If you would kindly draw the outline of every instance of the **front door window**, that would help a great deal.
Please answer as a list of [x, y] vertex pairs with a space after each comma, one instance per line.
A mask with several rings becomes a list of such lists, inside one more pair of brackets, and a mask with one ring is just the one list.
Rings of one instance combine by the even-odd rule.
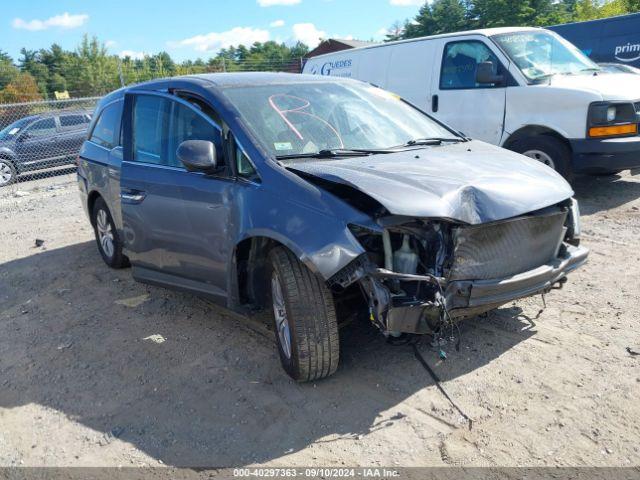
[[460, 89], [491, 88], [497, 86], [494, 84], [480, 84], [476, 82], [476, 75], [478, 65], [483, 62], [491, 62], [494, 66], [494, 74], [504, 74], [502, 66], [496, 56], [483, 42], [475, 40], [468, 41], [458, 41], [448, 43], [445, 47], [443, 58], [440, 81], [440, 90]]

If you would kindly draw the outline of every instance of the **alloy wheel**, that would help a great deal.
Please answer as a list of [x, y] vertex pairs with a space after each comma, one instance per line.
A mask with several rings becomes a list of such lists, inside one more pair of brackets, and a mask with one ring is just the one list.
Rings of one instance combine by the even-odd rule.
[[0, 186], [3, 186], [8, 184], [11, 183], [14, 174], [10, 166], [4, 162], [0, 162]]
[[115, 251], [113, 230], [106, 211], [102, 209], [97, 211], [96, 220], [96, 226], [100, 245], [104, 253], [108, 258], [112, 258]]
[[287, 359], [291, 359], [291, 335], [283, 292], [279, 278], [276, 272], [274, 272], [271, 279], [272, 299], [276, 329], [282, 350]]

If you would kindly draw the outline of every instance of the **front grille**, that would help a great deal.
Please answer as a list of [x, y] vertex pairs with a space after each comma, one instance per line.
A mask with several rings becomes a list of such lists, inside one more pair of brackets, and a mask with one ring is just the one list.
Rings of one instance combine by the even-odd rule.
[[568, 212], [558, 209], [551, 212], [517, 218], [492, 224], [457, 228], [453, 264], [449, 276], [450, 280], [475, 280], [504, 278], [534, 269], [549, 262], [557, 253], [561, 241], [564, 235], [564, 223]]

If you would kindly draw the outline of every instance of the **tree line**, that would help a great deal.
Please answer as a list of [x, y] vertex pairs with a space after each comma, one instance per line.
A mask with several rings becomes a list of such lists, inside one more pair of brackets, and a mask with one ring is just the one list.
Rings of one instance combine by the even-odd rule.
[[414, 18], [403, 22], [397, 22], [390, 28], [385, 41], [389, 41], [482, 28], [513, 26], [547, 26], [603, 18], [640, 11], [640, 0], [434, 0], [424, 4]]
[[[302, 58], [310, 51], [306, 45], [299, 42], [292, 46], [272, 41], [223, 49], [207, 60], [200, 59], [176, 62], [166, 51], [138, 58], [121, 58], [108, 52], [107, 46], [94, 37], [85, 36], [75, 50], [66, 50], [57, 44], [37, 50], [22, 49], [19, 58], [14, 59], [0, 49], [0, 104], [28, 102], [56, 98], [55, 92], [68, 92], [71, 97], [99, 96], [125, 85], [166, 76], [212, 72], [248, 70], [300, 72]], [[480, 28], [506, 26], [542, 26], [587, 20], [640, 11], [640, 0], [432, 0], [421, 7], [415, 18], [394, 24], [386, 36], [387, 41]]]
[[56, 43], [47, 48], [32, 50], [22, 49], [19, 57], [16, 61], [0, 49], [0, 104], [28, 102], [56, 98], [55, 92], [68, 92], [71, 97], [99, 96], [125, 85], [168, 76], [214, 72], [248, 70], [259, 71], [300, 71], [301, 60], [309, 51], [307, 46], [299, 42], [292, 46], [272, 41], [223, 49], [206, 61], [201, 59], [176, 62], [166, 51], [140, 58], [120, 57], [109, 53], [107, 47], [96, 38], [85, 36], [76, 50], [66, 50]]

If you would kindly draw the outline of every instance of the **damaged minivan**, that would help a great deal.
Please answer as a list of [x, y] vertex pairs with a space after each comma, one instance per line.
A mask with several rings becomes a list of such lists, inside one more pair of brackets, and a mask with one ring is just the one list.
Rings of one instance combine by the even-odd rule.
[[271, 312], [279, 356], [287, 373], [297, 381], [311, 381], [333, 374], [339, 362], [339, 325], [343, 319], [360, 313], [386, 336], [433, 334], [464, 318], [479, 315], [513, 300], [548, 291], [565, 283], [567, 274], [586, 262], [588, 251], [580, 245], [580, 217], [571, 187], [560, 175], [533, 159], [462, 136], [395, 95], [356, 80], [289, 74], [237, 73], [189, 76], [154, 81], [119, 90], [101, 99], [79, 157], [78, 179], [83, 205], [93, 225], [100, 255], [114, 269], [131, 265], [135, 280], [199, 294], [242, 313]]

